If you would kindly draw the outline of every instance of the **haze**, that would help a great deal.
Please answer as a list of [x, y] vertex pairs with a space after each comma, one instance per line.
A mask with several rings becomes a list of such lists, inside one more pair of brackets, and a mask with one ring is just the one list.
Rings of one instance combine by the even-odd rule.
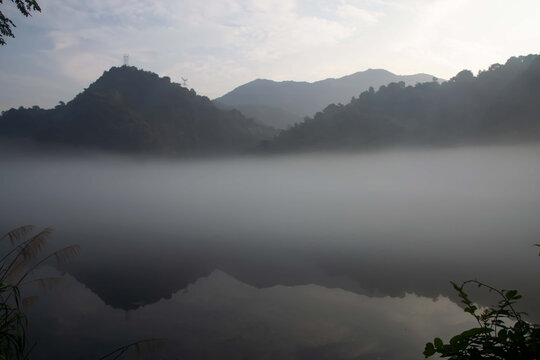
[[[471, 147], [451, 149], [390, 151], [361, 154], [321, 154], [281, 157], [264, 157], [206, 160], [164, 160], [95, 156], [83, 159], [72, 157], [2, 157], [2, 167], [8, 170], [2, 177], [2, 225], [7, 228], [26, 223], [57, 228], [57, 241], [80, 243], [89, 255], [97, 248], [101, 254], [127, 252], [144, 261], [146, 249], [157, 247], [153, 256], [169, 258], [171, 249], [192, 246], [203, 249], [197, 256], [206, 257], [206, 252], [230, 254], [239, 249], [238, 259], [266, 254], [266, 262], [279, 266], [309, 262], [311, 266], [323, 266], [323, 270], [357, 278], [362, 286], [370, 283], [373, 291], [384, 287], [384, 275], [367, 280], [359, 269], [344, 270], [334, 262], [343, 255], [352, 267], [374, 266], [385, 274], [400, 266], [412, 272], [410, 285], [404, 278], [385, 289], [394, 295], [412, 290], [428, 278], [438, 283], [437, 290], [424, 292], [432, 297], [452, 279], [490, 276], [498, 261], [511, 262], [511, 281], [527, 282], [528, 261], [534, 261], [531, 248], [540, 234], [537, 218], [540, 208], [540, 147], [531, 146]], [[297, 272], [282, 269], [280, 280], [252, 279], [254, 285], [273, 285], [283, 281], [291, 283], [313, 282]], [[427, 267], [449, 265], [444, 273], [426, 272]], [[211, 270], [222, 267], [209, 265]]]

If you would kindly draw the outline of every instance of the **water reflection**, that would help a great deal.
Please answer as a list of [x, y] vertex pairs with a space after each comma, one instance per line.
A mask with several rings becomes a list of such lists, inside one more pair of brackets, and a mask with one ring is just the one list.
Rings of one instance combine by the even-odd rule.
[[[497, 250], [497, 243], [481, 254], [482, 249], [466, 254], [460, 241], [454, 246], [433, 246], [429, 251], [395, 243], [396, 248], [381, 249], [370, 243], [353, 244], [332, 248], [322, 244], [312, 243], [308, 249], [301, 241], [293, 241], [289, 244], [236, 242], [224, 243], [218, 240], [202, 239], [179, 239], [175, 241], [164, 238], [149, 245], [144, 241], [136, 242], [134, 234], [124, 238], [118, 235], [112, 238], [100, 237], [108, 247], [87, 241], [77, 259], [62, 268], [87, 286], [109, 305], [121, 309], [128, 310], [165, 299], [218, 269], [253, 287], [264, 288], [280, 285], [291, 286], [314, 284], [329, 288], [338, 288], [369, 296], [387, 296], [400, 297], [407, 293], [434, 298], [442, 294], [459, 303], [449, 280], [457, 282], [476, 278], [503, 288], [517, 288], [525, 296], [520, 305], [535, 319], [540, 319], [540, 289], [535, 275], [539, 267], [536, 251], [530, 245], [515, 249], [512, 242]], [[485, 292], [475, 293], [475, 299], [486, 305], [493, 303], [493, 295]], [[70, 240], [76, 236], [66, 236]]]
[[70, 276], [61, 288], [52, 293], [43, 295], [31, 314], [35, 326], [31, 332], [38, 341], [36, 349], [43, 358], [68, 359], [96, 358], [120, 345], [144, 338], [167, 337], [172, 342], [154, 357], [161, 359], [199, 359], [203, 358], [222, 359], [250, 358], [287, 359], [419, 359], [426, 340], [436, 335], [449, 336], [464, 328], [474, 325], [458, 306], [445, 297], [434, 299], [408, 294], [401, 297], [370, 297], [338, 289], [331, 289], [315, 285], [291, 286], [276, 286], [260, 289], [248, 285], [219, 270], [215, 270], [167, 299], [129, 311], [115, 309], [107, 305], [90, 290]]

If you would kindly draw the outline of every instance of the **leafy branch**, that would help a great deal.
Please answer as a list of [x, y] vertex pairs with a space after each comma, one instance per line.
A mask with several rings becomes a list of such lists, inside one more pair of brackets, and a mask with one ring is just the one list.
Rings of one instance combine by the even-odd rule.
[[[426, 358], [438, 354], [443, 358], [448, 358], [456, 360], [475, 359], [492, 359], [497, 360], [518, 359], [527, 360], [540, 359], [540, 325], [527, 322], [522, 317], [528, 314], [516, 310], [515, 303], [523, 297], [515, 290], [509, 290], [499, 289], [476, 280], [468, 280], [459, 285], [451, 281], [451, 283], [465, 307], [464, 311], [472, 315], [478, 323], [478, 327], [467, 330], [451, 338], [449, 343], [445, 343], [439, 338], [435, 338], [433, 342], [428, 342], [423, 353]], [[465, 287], [472, 284], [497, 294], [499, 300], [496, 305], [481, 310], [473, 302], [465, 291]]]
[[[6, 43], [3, 37], [9, 37], [13, 38], [15, 37], [12, 31], [12, 27], [16, 27], [12, 20], [6, 17], [0, 9], [0, 45], [5, 45]], [[41, 9], [36, 0], [11, 0], [11, 2], [15, 4], [18, 9], [20, 13], [27, 17], [31, 16], [31, 11], [36, 11], [41, 12]], [[2, 4], [4, 0], [0, 0], [0, 4]]]

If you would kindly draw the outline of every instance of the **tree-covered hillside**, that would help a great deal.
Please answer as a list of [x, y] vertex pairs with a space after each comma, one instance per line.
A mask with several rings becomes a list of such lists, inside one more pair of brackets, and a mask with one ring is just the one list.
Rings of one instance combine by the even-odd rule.
[[450, 80], [441, 84], [435, 81], [408, 86], [401, 82], [363, 92], [346, 105], [330, 105], [323, 111], [286, 131], [281, 132], [273, 141], [265, 143], [264, 148], [275, 151], [365, 148], [394, 145], [424, 145], [466, 143], [499, 140], [528, 140], [539, 139], [540, 131], [540, 55], [531, 55], [510, 58], [504, 65], [496, 64], [475, 76], [468, 70], [462, 71]]
[[300, 121], [306, 116], [312, 116], [326, 107], [329, 103], [347, 103], [355, 96], [372, 86], [376, 88], [394, 82], [402, 81], [407, 85], [432, 81], [433, 76], [425, 74], [405, 75], [397, 75], [382, 69], [369, 69], [364, 71], [345, 76], [337, 79], [331, 78], [314, 82], [283, 81], [279, 82], [263, 79], [258, 79], [238, 87], [221, 97], [213, 100], [237, 109], [247, 116], [268, 125], [279, 128], [284, 129]]
[[123, 66], [112, 68], [66, 105], [62, 103], [53, 109], [45, 110], [36, 107], [28, 109], [20, 108], [4, 112], [0, 118], [0, 136], [11, 138], [29, 138], [47, 144], [82, 147], [89, 147], [120, 151], [168, 152], [175, 153], [228, 152], [244, 150], [255, 145], [261, 140], [270, 138], [275, 133], [273, 129], [260, 125], [245, 117], [236, 110], [226, 111], [217, 109], [208, 98], [199, 96], [193, 91], [171, 82], [167, 77], [161, 78], [156, 74], [140, 70], [134, 67]]

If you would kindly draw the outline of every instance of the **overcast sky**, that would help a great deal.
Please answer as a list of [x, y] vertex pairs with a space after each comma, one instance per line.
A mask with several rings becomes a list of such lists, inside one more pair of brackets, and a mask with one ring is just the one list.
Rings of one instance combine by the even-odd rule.
[[330, 77], [339, 77], [370, 68], [383, 68], [398, 74], [428, 73], [443, 78], [450, 78], [463, 69], [478, 71], [512, 56], [538, 53], [540, 48], [540, 0], [530, 0], [238, 0], [38, 0], [43, 10], [28, 19], [20, 15], [9, 0], [0, 5], [3, 12], [15, 22], [15, 39], [7, 38], [7, 45], [0, 47], [0, 111], [13, 107], [37, 105], [52, 108], [59, 100], [67, 101], [85, 88], [111, 66], [122, 66], [123, 54], [129, 54], [130, 64], [166, 76], [177, 82], [183, 77], [188, 78], [188, 87], [211, 98], [220, 96], [240, 85], [258, 78], [277, 80], [315, 81]]

